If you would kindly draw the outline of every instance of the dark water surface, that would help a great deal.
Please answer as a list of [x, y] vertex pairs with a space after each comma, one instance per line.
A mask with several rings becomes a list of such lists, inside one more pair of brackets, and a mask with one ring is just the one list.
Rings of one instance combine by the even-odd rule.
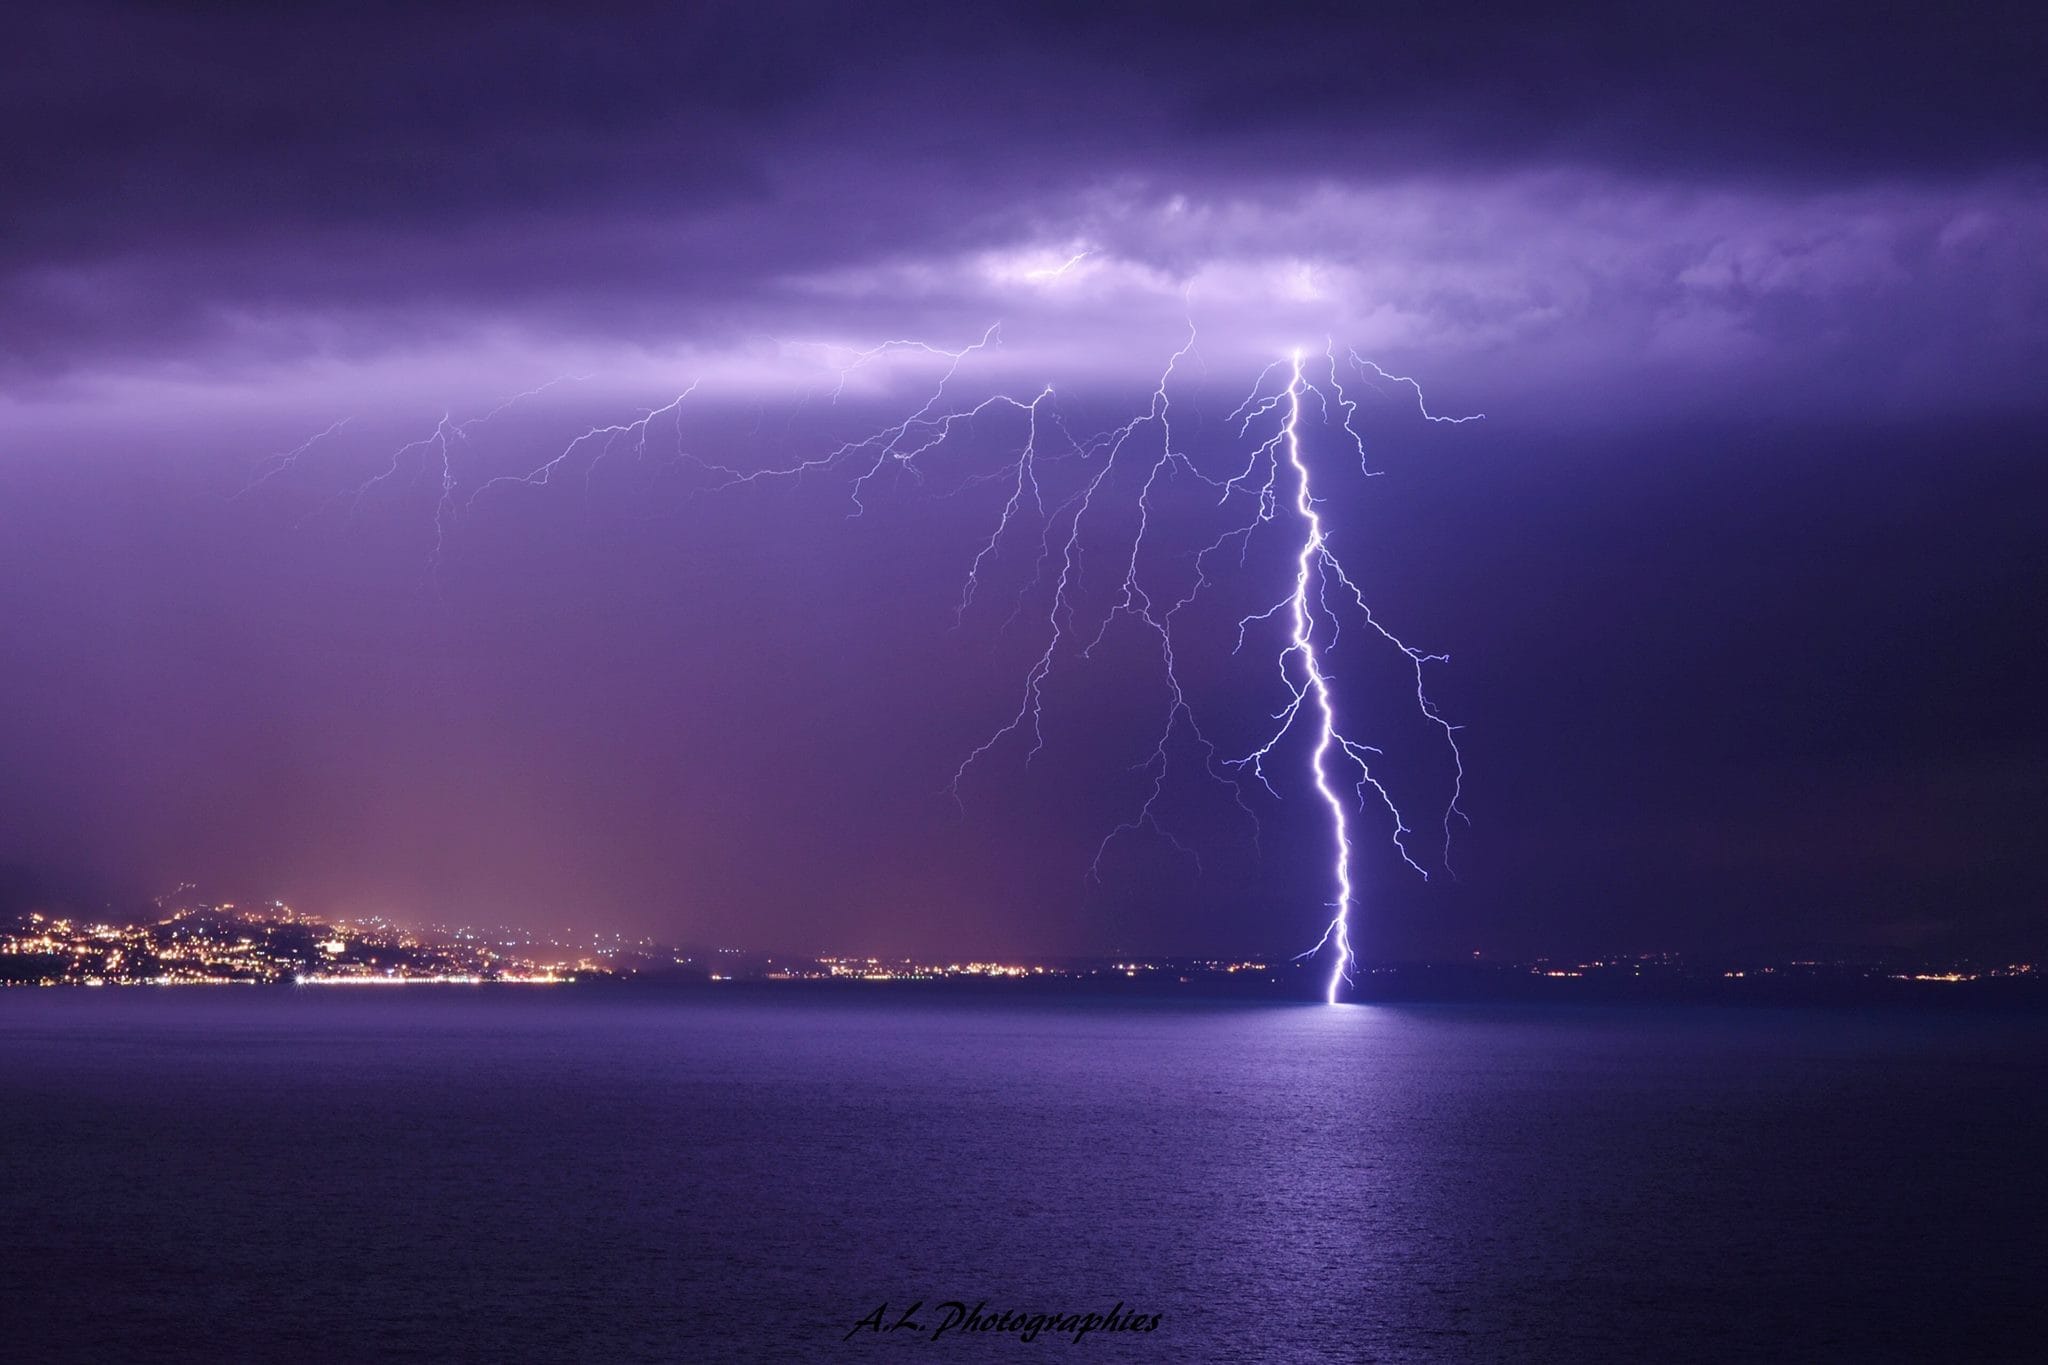
[[[396, 992], [0, 991], [0, 1359], [929, 1360], [994, 1357], [1158, 1360], [2038, 1360], [2048, 1189], [2048, 1023], [2038, 1018], [1765, 1009], [1254, 1006], [612, 995], [442, 988]], [[1018, 1311], [1160, 1313], [1151, 1335], [929, 1337], [949, 1299]], [[886, 1300], [890, 1319], [919, 1299], [925, 1333], [842, 1335]]]

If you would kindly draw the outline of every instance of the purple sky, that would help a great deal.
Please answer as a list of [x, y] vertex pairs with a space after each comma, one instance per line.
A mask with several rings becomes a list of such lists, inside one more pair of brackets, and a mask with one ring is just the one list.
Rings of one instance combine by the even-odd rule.
[[[1125, 816], [1158, 685], [1135, 648], [1072, 674], [1046, 755], [978, 769], [963, 816], [942, 791], [959, 759], [1007, 716], [1038, 643], [993, 607], [953, 623], [963, 573], [1001, 504], [999, 429], [846, 519], [849, 474], [697, 497], [674, 453], [745, 466], [803, 458], [922, 399], [935, 362], [907, 353], [838, 375], [853, 352], [901, 336], [958, 348], [1003, 323], [961, 391], [1058, 389], [1075, 420], [1122, 421], [1194, 324], [1200, 356], [1178, 397], [1214, 424], [1274, 355], [1331, 338], [1425, 384], [1435, 410], [1489, 414], [1475, 427], [1428, 427], [1389, 389], [1363, 416], [1383, 478], [1334, 480], [1325, 495], [1379, 611], [1410, 640], [1455, 656], [1435, 682], [1471, 770], [1458, 880], [1419, 881], [1370, 844], [1360, 942], [1368, 954], [1726, 945], [1771, 939], [2034, 944], [2047, 884], [2030, 849], [2046, 807], [2041, 521], [2048, 324], [2048, 45], [2038, 13], [1755, 6], [1432, 9], [1069, 5], [1011, 9], [699, 5], [610, 20], [490, 7], [48, 11], [6, 43], [0, 200], [0, 856], [95, 896], [132, 897], [183, 880], [340, 911], [587, 925], [770, 946], [1033, 950], [1291, 948], [1318, 931], [1319, 830], [1301, 801], [1272, 803], [1259, 848], [1194, 789], [1177, 809], [1205, 843], [1201, 873], [1158, 841], [1121, 844], [1097, 887], [1081, 879], [1101, 832]], [[417, 459], [355, 501], [404, 444], [567, 376], [475, 429], [457, 455], [466, 489], [699, 386], [656, 449], [466, 503], [434, 557], [436, 475]], [[1356, 705], [1417, 801], [1436, 800], [1434, 757], [1405, 743], [1399, 692], [1366, 671]], [[1219, 716], [1271, 709], [1257, 681], [1220, 662], [1197, 673]], [[260, 463], [347, 418], [286, 468]]]

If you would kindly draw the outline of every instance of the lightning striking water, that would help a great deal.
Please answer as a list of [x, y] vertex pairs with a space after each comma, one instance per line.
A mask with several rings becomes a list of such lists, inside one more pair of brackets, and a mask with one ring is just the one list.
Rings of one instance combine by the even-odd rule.
[[[1365, 755], [1374, 751], [1349, 739], [1338, 730], [1330, 683], [1317, 647], [1315, 608], [1331, 578], [1350, 583], [1330, 549], [1311, 488], [1310, 472], [1302, 454], [1302, 399], [1306, 386], [1300, 350], [1294, 353], [1284, 395], [1284, 416], [1276, 442], [1293, 481], [1292, 505], [1302, 527], [1292, 592], [1285, 601], [1291, 627], [1280, 661], [1291, 698], [1272, 736], [1243, 760], [1264, 780], [1263, 761], [1293, 725], [1307, 703], [1312, 708], [1315, 739], [1309, 762], [1311, 782], [1328, 813], [1333, 851], [1331, 917], [1320, 940], [1302, 956], [1333, 948], [1333, 963], [1326, 990], [1326, 1000], [1333, 1005], [1354, 961], [1348, 925], [1354, 896], [1353, 855], [1346, 803], [1330, 785], [1332, 749], [1355, 763], [1361, 784], [1371, 783], [1381, 794], [1394, 816], [1396, 846], [1406, 831], [1397, 808], [1373, 777]], [[1428, 874], [1401, 848], [1402, 857], [1426, 878]], [[1331, 617], [1331, 643], [1335, 641], [1337, 622]], [[1351, 431], [1348, 408], [1344, 428]]]
[[[629, 420], [592, 425], [522, 471], [464, 479], [454, 456], [486, 423], [562, 381], [524, 391], [461, 423], [444, 416], [428, 435], [396, 448], [385, 467], [353, 489], [352, 509], [411, 462], [434, 485], [432, 574], [452, 534], [493, 490], [541, 489], [579, 465], [586, 497], [597, 465], [618, 452], [646, 460], [658, 442], [673, 446], [664, 460], [700, 471], [699, 494], [853, 468], [849, 516], [862, 516], [874, 485], [885, 477], [924, 481], [924, 463], [1002, 421], [1017, 424], [998, 468], [962, 476], [948, 497], [995, 483], [1006, 489], [989, 531], [966, 566], [954, 621], [961, 624], [984, 594], [984, 575], [1019, 537], [1037, 541], [1031, 580], [1017, 592], [1006, 630], [1043, 594], [1042, 647], [1026, 670], [1015, 710], [961, 760], [948, 789], [964, 805], [963, 782], [1008, 742], [1029, 739], [1021, 760], [1028, 767], [1046, 750], [1049, 693], [1062, 667], [1087, 662], [1117, 630], [1136, 630], [1155, 653], [1168, 700], [1145, 761], [1142, 800], [1100, 841], [1088, 875], [1099, 882], [1105, 857], [1120, 839], [1151, 834], [1201, 865], [1200, 853], [1166, 820], [1165, 805], [1176, 754], [1192, 752], [1197, 776], [1223, 784], [1259, 838], [1259, 819], [1246, 787], [1283, 800], [1275, 769], [1284, 745], [1304, 747], [1305, 780], [1327, 825], [1329, 854], [1324, 929], [1300, 959], [1329, 954], [1325, 999], [1336, 1003], [1355, 966], [1351, 927], [1359, 885], [1353, 822], [1376, 804], [1385, 809], [1395, 855], [1426, 880], [1430, 873], [1410, 847], [1414, 831], [1372, 764], [1381, 752], [1348, 733], [1331, 660], [1347, 616], [1404, 659], [1414, 678], [1413, 706], [1441, 734], [1451, 769], [1450, 798], [1442, 813], [1442, 866], [1448, 869], [1452, 822], [1461, 818], [1464, 767], [1455, 732], [1425, 692], [1425, 668], [1447, 658], [1411, 647], [1382, 625], [1336, 552], [1311, 473], [1313, 439], [1334, 437], [1364, 474], [1372, 474], [1344, 366], [1363, 384], [1403, 386], [1425, 422], [1455, 425], [1480, 417], [1433, 414], [1417, 381], [1330, 345], [1312, 370], [1301, 349], [1268, 366], [1227, 420], [1238, 454], [1223, 470], [1207, 470], [1177, 436], [1175, 402], [1197, 342], [1192, 325], [1138, 414], [1088, 437], [1073, 435], [1050, 383], [1022, 397], [999, 392], [959, 393], [965, 368], [1001, 343], [998, 327], [956, 350], [902, 338], [844, 355], [826, 401], [837, 404], [857, 371], [896, 358], [938, 362], [943, 368], [926, 397], [903, 416], [810, 456], [752, 466], [704, 460], [683, 447], [682, 416], [699, 383]], [[1218, 584], [1225, 559], [1246, 570], [1255, 540], [1283, 545], [1287, 590], [1271, 605], [1237, 620], [1235, 653], [1272, 628], [1282, 702], [1247, 752], [1228, 758], [1200, 722], [1182, 668], [1184, 614]], [[1200, 494], [1223, 528], [1193, 555], [1173, 555], [1157, 522], [1192, 493]], [[312, 447], [333, 441], [338, 424], [257, 465], [238, 497], [296, 470]], [[1093, 563], [1111, 543], [1114, 580], [1103, 580]]]

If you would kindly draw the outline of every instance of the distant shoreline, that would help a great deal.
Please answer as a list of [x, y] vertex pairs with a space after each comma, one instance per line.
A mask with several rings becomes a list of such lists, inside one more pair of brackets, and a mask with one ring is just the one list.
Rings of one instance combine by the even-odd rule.
[[[1221, 1001], [1322, 1004], [1321, 980], [1306, 972], [1249, 979], [1222, 976], [1186, 979], [1154, 972], [1140, 977], [1107, 976], [955, 977], [925, 980], [769, 980], [593, 976], [552, 981], [412, 977], [304, 982], [215, 981], [0, 983], [0, 994], [56, 990], [72, 995], [112, 989], [125, 996], [154, 989], [182, 993], [210, 987], [253, 989], [265, 994], [378, 997], [401, 993], [389, 987], [534, 995], [558, 994], [763, 1000], [893, 999]], [[2048, 982], [2036, 976], [1990, 977], [1968, 980], [1752, 975], [1738, 979], [1704, 976], [1658, 979], [1549, 978], [1520, 969], [1425, 966], [1369, 968], [1341, 1004], [1458, 1004], [1802, 1006], [2048, 1011]]]

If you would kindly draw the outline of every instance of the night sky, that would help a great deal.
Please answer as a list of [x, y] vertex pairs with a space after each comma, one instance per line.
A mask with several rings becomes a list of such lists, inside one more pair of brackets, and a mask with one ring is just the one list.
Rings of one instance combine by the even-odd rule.
[[[712, 491], [707, 465], [749, 470], [810, 459], [923, 403], [944, 361], [904, 348], [840, 375], [860, 350], [904, 337], [955, 350], [1002, 329], [959, 375], [960, 395], [1056, 391], [1077, 432], [1129, 420], [1193, 325], [1197, 348], [1173, 391], [1190, 444], [1222, 459], [1230, 411], [1274, 357], [1331, 339], [1423, 384], [1431, 410], [1487, 419], [1433, 426], [1397, 384], [1358, 393], [1375, 479], [1325, 447], [1331, 534], [1385, 623], [1452, 661], [1429, 678], [1463, 745], [1470, 821], [1427, 882], [1402, 866], [1367, 809], [1355, 940], [1367, 958], [1836, 943], [1995, 953], [2042, 947], [2048, 626], [2048, 29], [2038, 7], [1179, 5], [652, 6], [634, 17], [502, 6], [46, 6], [11, 17], [0, 55], [0, 605], [0, 856], [80, 896], [128, 903], [184, 882], [339, 914], [589, 928], [773, 949], [1051, 953], [1298, 950], [1320, 933], [1328, 856], [1317, 811], [1299, 788], [1255, 797], [1260, 837], [1213, 783], [1173, 787], [1166, 808], [1201, 865], [1152, 835], [1117, 840], [1089, 882], [1097, 842], [1134, 810], [1165, 689], [1142, 639], [1120, 633], [1048, 684], [1045, 751], [998, 748], [947, 794], [959, 761], [1014, 712], [1046, 611], [1022, 540], [955, 624], [965, 572], [1001, 510], [1018, 424], [992, 418], [909, 477], [875, 481], [851, 518], [854, 467]], [[1188, 636], [1189, 680], [1218, 741], [1242, 742], [1277, 702], [1271, 661], [1230, 656], [1225, 606], [1267, 606], [1278, 560], [1258, 553]], [[1420, 829], [1434, 828], [1447, 776], [1394, 670], [1359, 660], [1345, 705]], [[665, 405], [696, 383], [685, 404], [594, 464], [586, 447], [543, 486], [512, 484], [581, 432]], [[547, 383], [454, 444], [455, 511], [420, 440]], [[1106, 518], [1084, 598], [1108, 606], [1130, 528]], [[1204, 543], [1179, 521], [1159, 532], [1162, 565]]]

